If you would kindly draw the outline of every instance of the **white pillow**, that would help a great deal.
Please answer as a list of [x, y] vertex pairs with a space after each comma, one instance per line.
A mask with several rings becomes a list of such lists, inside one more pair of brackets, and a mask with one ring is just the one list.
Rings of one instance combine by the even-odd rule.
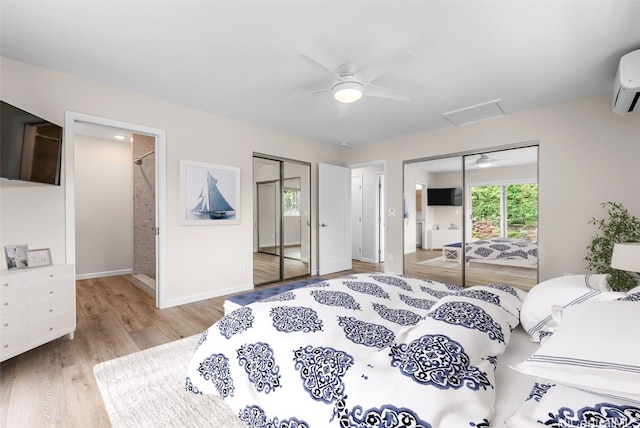
[[535, 353], [523, 362], [511, 367], [528, 375], [540, 377], [562, 384], [600, 394], [604, 394], [640, 402], [640, 337], [635, 330], [640, 323], [640, 305], [636, 302], [613, 301], [609, 302], [591, 302], [565, 308], [562, 312], [562, 321], [553, 335], [544, 341]]
[[590, 301], [605, 301], [614, 300], [625, 296], [625, 293], [612, 292], [607, 282], [608, 274], [584, 274], [582, 275], [572, 275], [557, 277], [542, 282], [532, 288], [527, 295], [523, 304], [520, 319], [522, 326], [534, 342], [539, 342], [546, 337], [552, 334], [557, 325], [552, 316], [552, 306], [566, 307]]

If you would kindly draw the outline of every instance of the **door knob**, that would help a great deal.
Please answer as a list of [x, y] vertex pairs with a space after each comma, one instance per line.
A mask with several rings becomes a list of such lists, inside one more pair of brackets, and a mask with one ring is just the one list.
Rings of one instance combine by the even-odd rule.
[[328, 224], [322, 223], [321, 222], [321, 227], [328, 227]]

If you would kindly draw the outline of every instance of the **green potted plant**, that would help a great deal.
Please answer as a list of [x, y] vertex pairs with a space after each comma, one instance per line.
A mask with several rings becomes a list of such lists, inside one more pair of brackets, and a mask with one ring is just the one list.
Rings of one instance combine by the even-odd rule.
[[606, 210], [608, 215], [605, 219], [592, 218], [588, 223], [596, 226], [598, 231], [587, 248], [588, 253], [585, 258], [589, 271], [601, 274], [607, 274], [611, 275], [608, 282], [612, 289], [616, 291], [625, 291], [637, 286], [637, 274], [611, 268], [610, 265], [614, 244], [625, 242], [640, 242], [640, 219], [630, 214], [620, 203], [606, 202], [601, 204]]

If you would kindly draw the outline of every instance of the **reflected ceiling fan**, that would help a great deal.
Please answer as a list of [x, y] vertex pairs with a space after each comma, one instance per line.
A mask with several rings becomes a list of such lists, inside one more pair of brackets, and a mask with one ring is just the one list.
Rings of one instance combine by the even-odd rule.
[[485, 168], [492, 167], [496, 166], [496, 162], [499, 161], [499, 160], [489, 156], [485, 154], [483, 154], [475, 161], [475, 165], [480, 168]]
[[331, 92], [333, 96], [340, 104], [339, 116], [343, 116], [346, 112], [348, 105], [359, 100], [363, 96], [368, 96], [400, 101], [411, 101], [411, 96], [394, 90], [373, 84], [374, 80], [393, 69], [410, 60], [415, 58], [415, 54], [409, 51], [385, 63], [380, 65], [358, 70], [355, 64], [348, 63], [340, 66], [335, 70], [306, 55], [299, 55], [300, 59], [312, 67], [333, 79], [326, 87], [285, 97], [281, 100], [287, 101], [314, 94]]

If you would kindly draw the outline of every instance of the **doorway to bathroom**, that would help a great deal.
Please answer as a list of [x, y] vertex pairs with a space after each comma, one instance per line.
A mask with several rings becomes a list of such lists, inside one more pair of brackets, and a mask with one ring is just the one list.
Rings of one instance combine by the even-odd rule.
[[65, 131], [67, 175], [65, 183], [68, 204], [67, 213], [67, 258], [76, 265], [78, 279], [84, 279], [118, 275], [129, 275], [133, 283], [156, 299], [156, 307], [163, 308], [163, 288], [164, 268], [160, 262], [164, 257], [164, 239], [162, 235], [165, 213], [164, 191], [166, 180], [166, 170], [157, 167], [165, 156], [165, 140], [164, 131], [84, 115], [67, 113]]

